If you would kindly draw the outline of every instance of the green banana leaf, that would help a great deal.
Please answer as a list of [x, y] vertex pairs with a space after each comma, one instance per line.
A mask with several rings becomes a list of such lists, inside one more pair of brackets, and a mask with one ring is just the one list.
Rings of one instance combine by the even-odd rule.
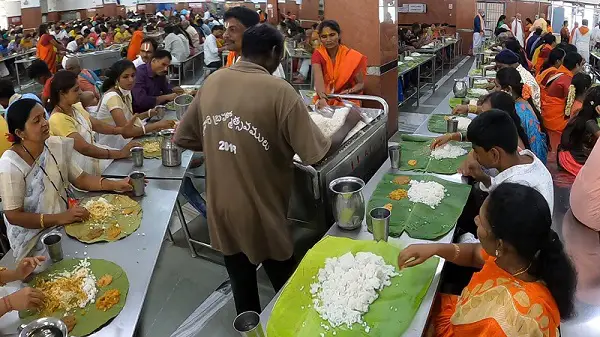
[[[129, 288], [129, 282], [126, 274], [121, 267], [112, 262], [100, 259], [87, 259], [90, 263], [90, 269], [98, 281], [104, 274], [110, 274], [113, 278], [112, 282], [103, 288], [99, 288], [96, 296], [96, 300], [100, 298], [106, 291], [117, 288], [120, 292], [120, 301], [107, 311], [102, 311], [97, 309], [95, 303], [89, 303], [85, 308], [77, 309], [69, 314], [76, 318], [77, 322], [69, 336], [74, 336], [78, 337], [88, 335], [102, 327], [121, 312], [125, 304]], [[48, 278], [53, 274], [72, 270], [82, 259], [70, 259], [61, 261], [52, 265], [48, 269], [34, 277], [29, 283], [30, 286], [35, 287], [36, 281]], [[19, 314], [25, 324], [36, 319], [40, 318], [40, 314], [23, 311]], [[58, 318], [64, 317], [64, 311], [56, 311], [50, 316]]]
[[[434, 139], [427, 137], [411, 135], [402, 135], [400, 145], [401, 149], [400, 170], [405, 171], [413, 171], [446, 174], [452, 174], [456, 173], [461, 164], [466, 158], [467, 154], [453, 159], [451, 158], [437, 160], [430, 157], [431, 150], [430, 147]], [[471, 149], [471, 144], [466, 142], [458, 142], [452, 141], [449, 143], [462, 147], [469, 152]], [[416, 160], [416, 165], [412, 166], [407, 163], [411, 160]]]
[[[443, 134], [447, 133], [447, 123], [445, 118], [448, 117], [454, 117], [454, 115], [446, 114], [432, 114], [429, 119], [428, 122], [428, 131], [436, 133]], [[466, 114], [461, 116], [466, 117]], [[455, 98], [456, 99], [462, 100], [463, 99]], [[457, 103], [460, 104], [462, 103]]]
[[[144, 150], [144, 158], [148, 159], [152, 159], [161, 158], [162, 156], [160, 148], [156, 151], [148, 151]], [[140, 141], [142, 145], [149, 143], [153, 143], [155, 142], [159, 144], [160, 146], [160, 139], [157, 137], [153, 137], [151, 138], [147, 138]]]
[[469, 75], [474, 76], [481, 76], [483, 72], [482, 73], [482, 69], [472, 69], [469, 73]]
[[[471, 89], [468, 89], [467, 94], [467, 98], [479, 99], [479, 97], [484, 96], [480, 94], [475, 92]], [[474, 86], [475, 89], [486, 89], [486, 86]]]
[[267, 325], [267, 335], [277, 337], [317, 337], [321, 335], [331, 337], [335, 331], [335, 337], [401, 336], [411, 323], [432, 281], [438, 262], [438, 258], [433, 258], [418, 266], [402, 270], [399, 275], [391, 279], [391, 285], [379, 292], [379, 297], [370, 305], [369, 311], [362, 317], [371, 329], [368, 334], [360, 324], [353, 324], [352, 329], [342, 326], [327, 331], [321, 327], [322, 323], [327, 324], [312, 307], [312, 298], [310, 292], [310, 285], [314, 283], [319, 269], [324, 267], [326, 258], [340, 256], [348, 252], [354, 253], [367, 251], [382, 256], [387, 264], [397, 266], [397, 257], [401, 249], [386, 242], [379, 242], [327, 236], [315, 245], [305, 256], [283, 290], [275, 305]]
[[455, 97], [449, 99], [449, 105], [451, 109], [453, 109], [458, 105], [463, 104], [463, 98], [459, 98]]
[[[393, 237], [400, 236], [405, 230], [411, 238], [434, 240], [448, 233], [455, 225], [466, 203], [471, 189], [470, 185], [451, 182], [429, 175], [408, 175], [412, 180], [427, 181], [434, 181], [443, 185], [447, 191], [446, 196], [435, 209], [421, 203], [415, 203], [406, 198], [399, 200], [393, 200], [388, 197], [389, 193], [397, 189], [404, 189], [408, 191], [409, 185], [398, 185], [392, 181], [398, 175], [386, 174], [379, 183], [368, 204], [368, 210], [388, 204], [392, 204], [389, 233]], [[373, 230], [369, 227], [369, 231]]]
[[[104, 241], [115, 241], [130, 235], [140, 227], [142, 218], [142, 208], [140, 204], [127, 196], [114, 194], [105, 194], [105, 195], [87, 198], [80, 201], [81, 206], [90, 200], [96, 200], [103, 196], [110, 204], [116, 207], [116, 209], [111, 216], [105, 219], [102, 224], [106, 228], [103, 230], [97, 226], [97, 222], [89, 219], [81, 223], [76, 223], [65, 226], [65, 232], [70, 236], [84, 243], [92, 243]], [[118, 236], [112, 239], [108, 235], [108, 229], [115, 223], [117, 223], [121, 232]]]

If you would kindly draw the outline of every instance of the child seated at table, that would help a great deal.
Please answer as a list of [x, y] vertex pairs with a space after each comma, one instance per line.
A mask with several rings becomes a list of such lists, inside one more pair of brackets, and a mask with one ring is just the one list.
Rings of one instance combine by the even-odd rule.
[[[467, 138], [472, 143], [473, 149], [469, 154], [458, 171], [464, 176], [468, 176], [479, 182], [478, 187], [485, 194], [490, 193], [500, 184], [504, 182], [511, 182], [532, 187], [542, 194], [548, 203], [551, 213], [554, 205], [554, 196], [552, 176], [542, 162], [529, 150], [518, 151], [518, 135], [516, 125], [507, 112], [496, 109], [492, 109], [476, 117], [468, 127]], [[477, 233], [473, 220], [482, 204], [476, 200], [470, 200], [471, 207], [466, 206], [457, 225], [464, 230], [473, 234]]]

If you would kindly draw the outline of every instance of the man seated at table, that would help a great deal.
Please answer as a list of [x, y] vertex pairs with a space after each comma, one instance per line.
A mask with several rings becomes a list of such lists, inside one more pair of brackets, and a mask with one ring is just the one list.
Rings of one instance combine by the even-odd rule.
[[[502, 110], [492, 109], [477, 116], [471, 123], [466, 134], [466, 139], [472, 143], [473, 148], [459, 169], [459, 173], [465, 176], [470, 176], [479, 182], [478, 186], [481, 191], [488, 193], [504, 182], [512, 182], [532, 187], [542, 194], [548, 203], [551, 213], [554, 206], [554, 197], [552, 177], [543, 163], [529, 150], [518, 151], [518, 135], [516, 127], [510, 116]], [[471, 210], [475, 214], [463, 214], [459, 220], [459, 227], [475, 235], [476, 229], [473, 220], [481, 205], [479, 204]], [[465, 211], [470, 213], [466, 206]]]
[[139, 53], [137, 57], [133, 62], [136, 68], [137, 68], [143, 64], [149, 63], [152, 59], [153, 54], [158, 48], [158, 43], [155, 39], [150, 37], [146, 37], [142, 42]]
[[[208, 220], [212, 246], [222, 252], [231, 283], [237, 313], [250, 310], [260, 312], [261, 308], [256, 283], [256, 265], [262, 263], [276, 292], [283, 286], [296, 267], [293, 251], [293, 243], [286, 217], [293, 180], [293, 157], [296, 152], [307, 165], [316, 163], [339, 147], [348, 133], [360, 119], [357, 109], [352, 108], [342, 127], [329, 139], [325, 138], [309, 116], [303, 101], [291, 85], [270, 75], [278, 67], [284, 48], [283, 36], [271, 25], [256, 25], [243, 33], [242, 59], [229, 68], [220, 70], [211, 75], [195, 98], [177, 129], [175, 141], [179, 146], [196, 151], [203, 151], [206, 158], [208, 210]], [[233, 124], [239, 121], [253, 127], [249, 131]], [[221, 151], [216, 143], [226, 143], [229, 150]], [[211, 116], [216, 120], [224, 116], [222, 122], [207, 123]]]
[[81, 69], [80, 63], [78, 57], [68, 57], [65, 61], [65, 69], [77, 75], [78, 75], [78, 84], [81, 91], [85, 92], [87, 91], [92, 93], [97, 100], [101, 99], [100, 98], [100, 93], [98, 87], [101, 83], [100, 78], [93, 72], [87, 69]]
[[77, 35], [74, 40], [70, 41], [67, 45], [67, 50], [74, 53], [77, 52], [82, 51], [84, 42], [84, 37], [81, 35]]
[[178, 94], [182, 94], [183, 90], [178, 87], [172, 88], [167, 77], [168, 69], [171, 63], [171, 54], [165, 50], [157, 50], [154, 53], [150, 63], [143, 64], [136, 69], [135, 83], [132, 92], [134, 113], [141, 113], [153, 108], [157, 105], [163, 104], [176, 98]]

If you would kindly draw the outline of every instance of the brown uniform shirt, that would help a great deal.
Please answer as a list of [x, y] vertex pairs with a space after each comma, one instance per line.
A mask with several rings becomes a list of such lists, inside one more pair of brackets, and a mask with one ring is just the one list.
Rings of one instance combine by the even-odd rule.
[[256, 264], [266, 259], [283, 260], [290, 258], [293, 252], [293, 247], [289, 225], [286, 216], [293, 183], [293, 157], [296, 152], [308, 164], [313, 164], [324, 158], [330, 147], [330, 140], [325, 137], [311, 119], [302, 100], [289, 83], [270, 74], [262, 67], [253, 63], [241, 61], [228, 68], [217, 71], [209, 77], [187, 111], [178, 127], [175, 138], [176, 143], [185, 148], [204, 152], [206, 160], [207, 190], [207, 215], [212, 246], [227, 256], [241, 252], [247, 255], [250, 261]]

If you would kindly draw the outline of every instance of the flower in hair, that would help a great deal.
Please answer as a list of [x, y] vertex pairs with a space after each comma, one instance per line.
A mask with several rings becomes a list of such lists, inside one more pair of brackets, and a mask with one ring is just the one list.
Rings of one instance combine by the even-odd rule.
[[524, 84], [523, 86], [522, 93], [521, 95], [523, 99], [528, 100], [532, 95], [531, 88], [528, 84]]
[[595, 104], [595, 102], [594, 101], [590, 101], [590, 105], [594, 106]]
[[6, 133], [5, 136], [6, 140], [10, 142], [10, 143], [14, 143], [15, 141], [15, 136], [11, 133]]

